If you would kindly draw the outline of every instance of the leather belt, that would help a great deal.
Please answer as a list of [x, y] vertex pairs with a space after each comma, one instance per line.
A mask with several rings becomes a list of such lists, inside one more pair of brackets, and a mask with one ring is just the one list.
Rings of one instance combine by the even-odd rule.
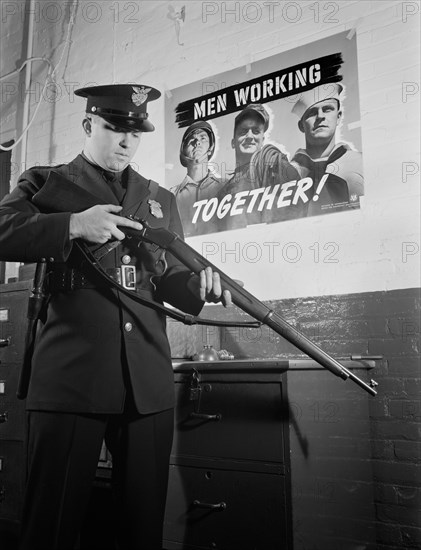
[[[100, 279], [96, 282], [86, 277], [84, 273], [74, 268], [68, 268], [60, 270], [54, 270], [48, 274], [48, 288], [51, 293], [62, 291], [69, 291], [86, 288], [102, 288], [110, 286]], [[104, 272], [125, 289], [134, 291], [137, 289], [136, 282], [136, 271], [135, 266], [127, 265], [123, 265], [116, 268], [106, 268]]]

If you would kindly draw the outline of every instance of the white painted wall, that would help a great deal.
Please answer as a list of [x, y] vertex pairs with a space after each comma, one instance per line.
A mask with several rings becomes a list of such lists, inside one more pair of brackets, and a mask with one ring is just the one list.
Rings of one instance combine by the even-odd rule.
[[[150, 105], [150, 117], [158, 129], [155, 133], [144, 135], [141, 150], [134, 160], [143, 174], [159, 181], [164, 181], [164, 103], [165, 91], [238, 67], [256, 61], [346, 30], [357, 33], [359, 84], [365, 180], [365, 191], [360, 210], [193, 238], [189, 242], [232, 276], [243, 280], [249, 290], [264, 300], [418, 287], [420, 282], [419, 208], [420, 204], [419, 81], [420, 3], [395, 1], [283, 2], [213, 2], [99, 1], [79, 0], [68, 44], [66, 38], [73, 1], [33, 0], [34, 28], [33, 56], [46, 56], [58, 66], [53, 83], [41, 94], [46, 75], [46, 65], [35, 61], [32, 66], [31, 115], [41, 100], [37, 117], [29, 132], [26, 165], [68, 162], [81, 150], [83, 139], [81, 124], [84, 100], [72, 97], [71, 90], [89, 83], [136, 82], [150, 84], [163, 90], [163, 97]], [[29, 6], [22, 1], [1, 1], [1, 76], [9, 74], [25, 57], [22, 43], [24, 22]], [[20, 119], [24, 97], [21, 77], [14, 75], [1, 79], [2, 126], [0, 136], [1, 144], [21, 134]], [[13, 155], [13, 185], [25, 163], [17, 147]], [[173, 15], [184, 4], [186, 17], [178, 35]]]

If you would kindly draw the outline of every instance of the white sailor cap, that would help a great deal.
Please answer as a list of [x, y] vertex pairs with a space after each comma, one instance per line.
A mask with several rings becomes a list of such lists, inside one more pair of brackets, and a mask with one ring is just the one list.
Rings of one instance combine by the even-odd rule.
[[300, 97], [293, 107], [292, 112], [298, 116], [300, 120], [308, 109], [318, 103], [330, 99], [335, 99], [340, 103], [341, 98], [340, 95], [344, 88], [341, 84], [335, 83], [329, 83], [324, 85], [316, 87], [308, 91], [301, 93]]

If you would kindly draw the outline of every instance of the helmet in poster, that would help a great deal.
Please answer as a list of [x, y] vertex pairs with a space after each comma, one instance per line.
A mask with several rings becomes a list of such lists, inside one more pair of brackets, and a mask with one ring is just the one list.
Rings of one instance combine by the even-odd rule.
[[194, 133], [200, 130], [206, 132], [209, 138], [209, 147], [207, 151], [207, 160], [211, 159], [214, 153], [215, 147], [215, 135], [211, 125], [206, 121], [200, 120], [191, 124], [186, 130], [184, 134], [181, 142], [180, 151], [180, 161], [183, 166], [187, 167], [189, 161], [193, 161], [194, 159], [185, 154], [185, 148], [189, 140]]

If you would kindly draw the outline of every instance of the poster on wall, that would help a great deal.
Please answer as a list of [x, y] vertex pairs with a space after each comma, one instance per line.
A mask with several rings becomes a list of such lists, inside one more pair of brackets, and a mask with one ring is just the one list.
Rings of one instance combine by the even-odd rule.
[[186, 237], [247, 227], [256, 224], [270, 224], [352, 210], [360, 207], [360, 198], [364, 193], [359, 102], [356, 36], [351, 37], [345, 32], [175, 89], [166, 94], [165, 106], [166, 120], [166, 187], [175, 194]]

